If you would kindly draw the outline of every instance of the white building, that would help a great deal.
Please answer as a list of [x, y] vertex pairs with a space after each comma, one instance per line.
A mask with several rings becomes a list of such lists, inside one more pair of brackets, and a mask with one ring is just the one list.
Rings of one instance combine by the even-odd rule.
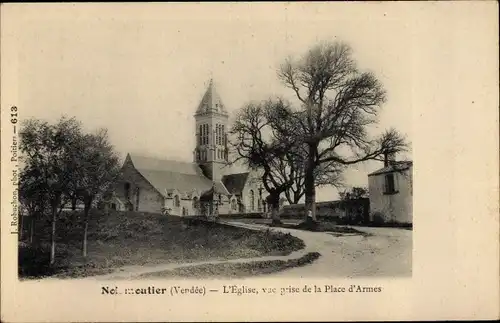
[[382, 218], [384, 222], [395, 223], [412, 223], [413, 211], [413, 198], [412, 177], [413, 163], [410, 161], [395, 161], [385, 157], [384, 167], [368, 175], [370, 207], [370, 220], [377, 222]]

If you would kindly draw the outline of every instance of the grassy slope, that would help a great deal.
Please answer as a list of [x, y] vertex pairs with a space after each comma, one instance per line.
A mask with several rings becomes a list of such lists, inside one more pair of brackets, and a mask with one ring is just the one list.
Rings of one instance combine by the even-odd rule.
[[296, 267], [304, 266], [313, 262], [321, 256], [318, 252], [310, 252], [298, 259], [286, 260], [288, 261], [280, 260], [258, 261], [247, 263], [236, 264], [232, 263], [218, 264], [210, 264], [193, 266], [158, 272], [145, 274], [138, 277], [142, 279], [153, 278], [195, 278], [199, 279], [240, 278], [264, 274], [268, 274]]
[[55, 268], [44, 268], [40, 274], [37, 269], [45, 266], [48, 259], [48, 243], [50, 226], [39, 224], [42, 248], [31, 250], [20, 247], [20, 276], [34, 276], [56, 274], [60, 276], [81, 276], [105, 273], [116, 268], [127, 265], [138, 265], [209, 260], [244, 258], [268, 255], [285, 255], [305, 247], [301, 240], [290, 235], [268, 231], [254, 231], [213, 223], [187, 222], [179, 218], [133, 212], [117, 212], [109, 215], [94, 214], [89, 225], [88, 248], [88, 256], [85, 260], [81, 255], [81, 241], [82, 237], [81, 214], [68, 214], [58, 222], [57, 261]]

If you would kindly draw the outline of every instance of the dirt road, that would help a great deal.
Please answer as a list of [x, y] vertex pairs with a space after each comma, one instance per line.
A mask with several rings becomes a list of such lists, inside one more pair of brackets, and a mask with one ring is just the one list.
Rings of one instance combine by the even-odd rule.
[[[270, 277], [296, 277], [315, 278], [338, 277], [410, 277], [412, 270], [412, 231], [396, 228], [380, 228], [354, 227], [354, 228], [371, 234], [371, 236], [363, 236], [357, 235], [336, 237], [331, 234], [322, 232], [313, 232], [280, 228], [275, 229], [290, 233], [304, 240], [307, 252], [318, 251], [323, 256], [310, 265], [292, 269], [267, 276]], [[246, 224], [234, 222], [234, 224], [256, 228], [263, 228], [268, 226], [253, 224]]]

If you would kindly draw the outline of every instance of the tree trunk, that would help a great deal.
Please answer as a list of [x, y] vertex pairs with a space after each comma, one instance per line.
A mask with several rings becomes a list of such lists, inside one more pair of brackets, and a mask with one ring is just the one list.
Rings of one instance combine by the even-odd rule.
[[93, 200], [89, 197], [85, 199], [84, 204], [84, 229], [83, 244], [82, 248], [83, 252], [83, 257], [87, 257], [87, 241], [88, 229], [90, 210], [92, 202], [92, 201]]
[[289, 190], [285, 191], [285, 196], [289, 204], [297, 204], [299, 203], [301, 198], [304, 195], [301, 193], [301, 189], [300, 189], [297, 191]]
[[76, 197], [72, 197], [71, 201], [72, 205], [71, 203], [72, 207], [72, 211], [75, 211], [76, 209], [77, 202], [77, 198]]
[[83, 246], [83, 257], [87, 257], [87, 242], [88, 224], [88, 220], [86, 220], [84, 225], [84, 229]]
[[29, 240], [30, 244], [33, 244], [35, 224], [35, 214], [31, 215], [30, 231], [30, 235]]
[[271, 209], [271, 214], [272, 224], [275, 225], [283, 223], [280, 221], [279, 208], [280, 207], [279, 202], [280, 198], [279, 195], [275, 196], [276, 195], [270, 195], [267, 203], [270, 205]]
[[305, 173], [304, 184], [306, 215], [305, 213], [306, 221], [309, 221], [308, 211], [311, 211], [312, 215], [312, 220], [316, 222], [316, 208], [315, 197], [316, 193], [315, 184], [314, 172], [316, 155], [315, 156], [316, 146], [313, 144], [309, 144], [309, 149], [306, 167]]
[[308, 211], [312, 211], [312, 218], [315, 222], [316, 220], [316, 209], [315, 196], [316, 192], [314, 182], [314, 178], [312, 170], [307, 170], [305, 176], [305, 206], [306, 212], [305, 217], [307, 222], [308, 218], [308, 214], [307, 216]]
[[56, 237], [56, 230], [57, 210], [57, 206], [53, 206], [52, 209], [52, 222], [51, 241], [51, 246], [50, 261], [50, 265], [54, 265], [55, 261], [55, 257]]
[[293, 198], [293, 203], [291, 204], [298, 204], [303, 194], [302, 194], [299, 192], [295, 192]]

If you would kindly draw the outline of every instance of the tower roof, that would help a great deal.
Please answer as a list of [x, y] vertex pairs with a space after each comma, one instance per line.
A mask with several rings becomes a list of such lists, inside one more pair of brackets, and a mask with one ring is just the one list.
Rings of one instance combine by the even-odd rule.
[[207, 114], [212, 113], [217, 113], [227, 115], [227, 111], [220, 97], [215, 88], [212, 78], [209, 83], [208, 87], [203, 97], [200, 102], [195, 115]]

